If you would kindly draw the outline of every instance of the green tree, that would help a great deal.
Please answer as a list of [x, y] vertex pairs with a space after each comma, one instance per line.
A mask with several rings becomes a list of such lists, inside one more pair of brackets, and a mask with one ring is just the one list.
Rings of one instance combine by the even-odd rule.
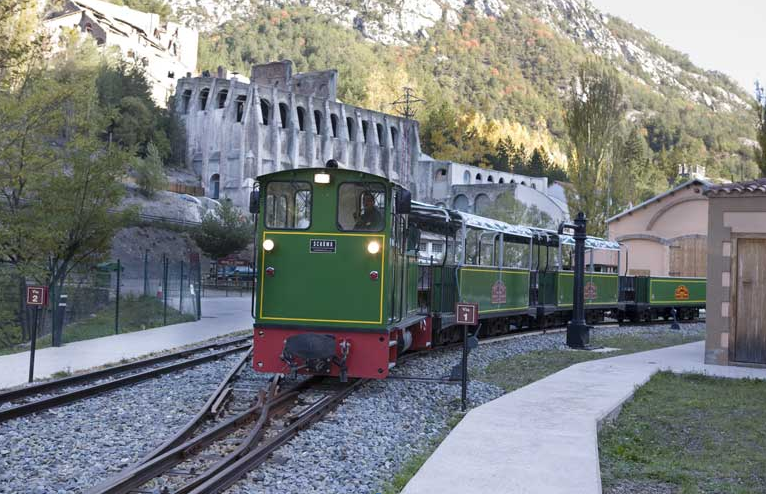
[[224, 200], [214, 214], [209, 212], [204, 218], [200, 227], [195, 230], [193, 237], [200, 249], [212, 259], [217, 260], [242, 250], [248, 246], [253, 237], [253, 226], [251, 221], [243, 214], [228, 200]]
[[756, 124], [757, 140], [760, 146], [760, 151], [757, 155], [757, 162], [760, 169], [761, 176], [766, 177], [766, 90], [760, 83], [756, 83], [756, 101], [755, 108], [757, 117]]
[[150, 142], [147, 148], [147, 156], [143, 158], [137, 156], [133, 158], [132, 165], [133, 171], [135, 175], [136, 182], [142, 194], [150, 198], [154, 197], [157, 191], [162, 189], [167, 186], [168, 181], [164, 171], [162, 160], [156, 146]]
[[611, 188], [615, 140], [619, 134], [624, 112], [623, 87], [615, 70], [590, 61], [581, 66], [577, 77], [573, 79], [566, 111], [565, 119], [571, 144], [569, 155], [569, 177], [576, 190], [567, 197], [572, 213], [584, 212], [589, 221], [590, 233], [596, 235], [604, 235], [606, 227], [606, 221], [612, 209], [612, 193]]

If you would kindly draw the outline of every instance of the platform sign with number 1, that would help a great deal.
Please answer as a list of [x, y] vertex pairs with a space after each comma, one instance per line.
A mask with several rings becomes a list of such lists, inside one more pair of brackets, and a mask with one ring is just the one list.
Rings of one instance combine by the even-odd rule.
[[26, 306], [34, 308], [34, 315], [32, 329], [30, 355], [29, 380], [30, 384], [34, 378], [34, 368], [37, 333], [37, 329], [39, 318], [39, 312], [42, 307], [48, 304], [48, 287], [42, 286], [28, 286], [26, 292]]
[[475, 326], [478, 324], [479, 310], [479, 305], [476, 303], [458, 302], [455, 309], [456, 319], [456, 324], [463, 326], [463, 351], [461, 367], [461, 379], [462, 383], [461, 398], [461, 408], [464, 413], [466, 410], [468, 375], [468, 354], [469, 350], [468, 345], [468, 326]]

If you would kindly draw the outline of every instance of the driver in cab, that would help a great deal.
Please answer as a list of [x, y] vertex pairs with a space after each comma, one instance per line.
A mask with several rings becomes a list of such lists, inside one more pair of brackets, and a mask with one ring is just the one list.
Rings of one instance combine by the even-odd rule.
[[363, 210], [361, 216], [354, 212], [354, 216], [357, 221], [354, 228], [355, 230], [378, 231], [382, 230], [384, 225], [384, 216], [378, 209], [375, 204], [375, 199], [372, 193], [368, 192], [364, 192], [362, 196]]

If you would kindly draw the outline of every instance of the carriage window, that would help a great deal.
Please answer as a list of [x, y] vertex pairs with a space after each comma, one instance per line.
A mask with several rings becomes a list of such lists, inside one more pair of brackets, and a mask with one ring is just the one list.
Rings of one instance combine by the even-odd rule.
[[272, 182], [267, 185], [265, 220], [266, 227], [273, 229], [308, 229], [311, 223], [312, 192], [310, 184], [306, 182]]
[[382, 231], [386, 222], [385, 211], [386, 201], [385, 197], [386, 189], [383, 184], [375, 183], [344, 183], [339, 186], [338, 199], [338, 228], [342, 231]]

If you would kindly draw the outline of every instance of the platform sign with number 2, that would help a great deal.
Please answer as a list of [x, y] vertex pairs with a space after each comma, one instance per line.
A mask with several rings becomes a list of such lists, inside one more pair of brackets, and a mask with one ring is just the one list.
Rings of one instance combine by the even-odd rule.
[[29, 306], [42, 306], [47, 305], [48, 299], [48, 288], [43, 286], [28, 286], [26, 293], [26, 304]]

